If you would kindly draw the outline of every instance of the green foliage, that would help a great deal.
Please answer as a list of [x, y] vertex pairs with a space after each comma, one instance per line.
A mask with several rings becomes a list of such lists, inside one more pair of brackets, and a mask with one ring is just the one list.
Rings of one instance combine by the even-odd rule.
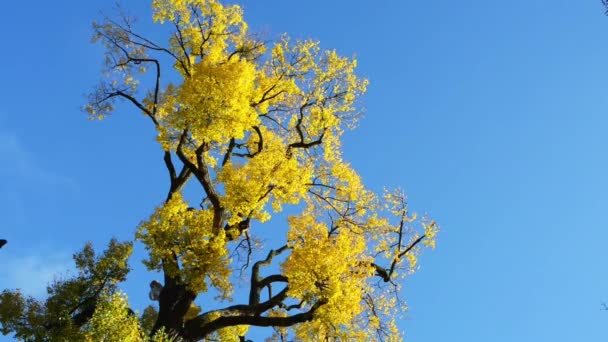
[[156, 321], [158, 316], [158, 312], [154, 306], [150, 305], [150, 306], [146, 307], [143, 312], [140, 318], [140, 321], [142, 329], [146, 332], [146, 335], [149, 335], [152, 331], [152, 329]]
[[110, 294], [115, 292], [118, 283], [125, 280], [130, 269], [127, 261], [132, 252], [132, 244], [128, 242], [122, 243], [113, 239], [106, 250], [100, 255], [96, 255], [90, 242], [79, 252], [74, 255], [74, 259], [78, 272], [75, 276], [53, 281], [47, 288], [48, 297], [44, 301], [21, 294], [19, 290], [4, 290], [0, 296], [0, 316], [1, 332], [5, 335], [11, 334], [17, 339], [26, 341], [65, 340], [80, 340], [84, 338], [83, 329], [95, 312], [96, 305], [103, 293]]

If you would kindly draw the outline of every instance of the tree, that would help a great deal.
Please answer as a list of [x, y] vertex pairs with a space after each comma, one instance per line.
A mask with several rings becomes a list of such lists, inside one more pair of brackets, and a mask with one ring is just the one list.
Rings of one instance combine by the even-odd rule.
[[[90, 95], [86, 110], [93, 119], [108, 116], [120, 100], [146, 115], [155, 129], [169, 178], [167, 197], [137, 229], [135, 239], [147, 249], [146, 268], [163, 274], [162, 283], [155, 283], [151, 299], [158, 299], [158, 308], [151, 306], [137, 319], [117, 285], [127, 277], [132, 243], [112, 241], [106, 251], [97, 257], [90, 244], [75, 256], [79, 276], [51, 284], [45, 302], [25, 297], [17, 291], [4, 291], [0, 297], [0, 319], [3, 334], [11, 333], [24, 340], [41, 340], [58, 336], [94, 340], [119, 336], [120, 340], [168, 339], [244, 341], [248, 327], [273, 327], [273, 339], [392, 340], [400, 336], [394, 320], [405, 307], [398, 295], [403, 278], [414, 271], [421, 247], [435, 247], [436, 222], [409, 213], [405, 197], [398, 189], [378, 195], [366, 188], [357, 172], [342, 158], [340, 143], [345, 130], [354, 128], [361, 114], [360, 98], [369, 83], [355, 75], [356, 61], [322, 49], [312, 40], [292, 41], [286, 35], [272, 43], [248, 32], [240, 6], [224, 6], [216, 0], [152, 0], [154, 22], [168, 26], [169, 39], [165, 46], [135, 31], [132, 20], [124, 15], [94, 24], [94, 40], [106, 47], [104, 78]], [[256, 238], [259, 228], [275, 229], [284, 225], [285, 238], [281, 245], [264, 247]], [[234, 293], [235, 269], [241, 269], [249, 275], [248, 294]], [[189, 198], [181, 191], [190, 180], [199, 185], [200, 198]], [[226, 300], [247, 297], [242, 304], [227, 305]], [[287, 207], [290, 215], [286, 221], [278, 214]], [[214, 290], [220, 295], [216, 301], [206, 294]]]

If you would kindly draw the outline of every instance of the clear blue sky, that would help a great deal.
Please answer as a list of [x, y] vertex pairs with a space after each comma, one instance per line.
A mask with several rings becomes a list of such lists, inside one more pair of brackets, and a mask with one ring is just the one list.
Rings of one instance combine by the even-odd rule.
[[[242, 0], [252, 28], [321, 40], [323, 46], [359, 58], [360, 73], [372, 83], [365, 99], [367, 114], [359, 129], [346, 136], [346, 154], [371, 188], [400, 185], [406, 190], [412, 207], [437, 219], [442, 229], [436, 250], [422, 256], [420, 271], [409, 279], [403, 293], [411, 308], [401, 325], [410, 341], [605, 341], [608, 334], [608, 311], [600, 311], [600, 302], [608, 299], [608, 71], [608, 22], [599, 1], [537, 0], [320, 1]], [[89, 43], [91, 21], [112, 1], [8, 1], [0, 12], [0, 236], [10, 241], [0, 254], [0, 288], [21, 286], [27, 293], [40, 294], [53, 273], [68, 268], [71, 254], [89, 239], [101, 248], [111, 236], [130, 238], [135, 227], [163, 198], [168, 182], [150, 124], [135, 111], [122, 111], [102, 122], [89, 122], [79, 110], [87, 92], [99, 77], [101, 49]], [[137, 271], [126, 287], [132, 301], [143, 308], [150, 276]], [[130, 0], [123, 3], [141, 18], [142, 29], [150, 25], [147, 1]]]

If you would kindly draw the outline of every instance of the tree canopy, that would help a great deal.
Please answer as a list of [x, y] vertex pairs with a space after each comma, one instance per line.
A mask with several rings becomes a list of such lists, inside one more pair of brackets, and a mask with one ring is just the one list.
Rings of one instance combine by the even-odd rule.
[[[342, 133], [355, 127], [362, 114], [361, 98], [369, 83], [355, 74], [356, 60], [322, 48], [315, 40], [291, 40], [286, 34], [274, 42], [249, 31], [239, 5], [225, 5], [215, 0], [152, 0], [153, 20], [165, 28], [169, 40], [162, 44], [135, 30], [133, 20], [124, 14], [93, 24], [94, 40], [105, 47], [103, 79], [90, 95], [85, 110], [91, 118], [102, 119], [110, 115], [120, 102], [144, 114], [154, 127], [169, 179], [166, 197], [157, 199], [158, 208], [136, 228], [134, 241], [111, 241], [107, 249], [98, 255], [90, 243], [74, 256], [78, 275], [50, 283], [46, 300], [23, 296], [19, 291], [5, 290], [0, 296], [0, 321], [2, 332], [30, 342], [66, 338], [95, 341], [195, 340], [245, 341], [249, 327], [269, 327], [269, 339], [324, 340], [400, 340], [396, 320], [406, 307], [398, 295], [404, 278], [416, 270], [417, 258], [423, 247], [434, 247], [437, 227], [433, 220], [409, 212], [405, 195], [398, 189], [377, 194], [364, 186], [361, 178], [341, 154]], [[130, 309], [127, 298], [118, 288], [130, 272], [128, 261], [134, 242], [143, 243], [148, 254], [143, 263], [150, 271], [163, 274], [157, 306], [150, 306], [140, 314]], [[258, 240], [260, 230], [275, 230], [283, 241], [275, 246]], [[249, 275], [247, 294], [238, 293], [236, 269]], [[192, 180], [199, 187], [198, 198], [181, 191]], [[218, 293], [216, 300], [207, 293]]]

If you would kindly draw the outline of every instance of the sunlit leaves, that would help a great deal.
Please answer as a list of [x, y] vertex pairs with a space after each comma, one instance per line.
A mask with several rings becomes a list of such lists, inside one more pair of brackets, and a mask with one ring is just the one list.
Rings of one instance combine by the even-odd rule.
[[118, 291], [112, 294], [104, 293], [100, 296], [94, 313], [89, 323], [88, 331], [85, 335], [87, 341], [128, 342], [144, 342], [144, 336], [140, 328], [138, 318], [134, 315], [129, 313], [129, 307], [126, 296]]
[[[149, 220], [142, 223], [137, 233], [137, 238], [142, 241], [149, 251], [149, 259], [144, 262], [151, 269], [161, 269], [163, 260], [165, 260], [165, 268], [170, 275], [180, 277], [193, 292], [205, 292], [208, 288], [208, 281], [213, 286], [219, 289], [227, 296], [231, 291], [231, 285], [227, 278], [231, 272], [229, 267], [230, 263], [226, 247], [225, 234], [213, 235], [211, 231], [212, 214], [210, 210], [189, 208], [180, 194], [175, 194], [170, 201], [159, 207]], [[181, 269], [177, 263], [178, 259], [181, 264]]]
[[[284, 273], [289, 278], [289, 295], [309, 303], [321, 302], [325, 303], [318, 310], [312, 323], [309, 323], [314, 329], [309, 338], [315, 334], [328, 335], [333, 326], [343, 326], [347, 332], [354, 321], [356, 316], [362, 313], [361, 299], [367, 286], [366, 279], [372, 275], [373, 271], [369, 266], [369, 257], [365, 257], [366, 243], [363, 235], [348, 231], [344, 231], [336, 235], [328, 235], [328, 228], [322, 223], [315, 222], [314, 217], [306, 214], [300, 217], [291, 217], [288, 238], [292, 253], [282, 265]], [[309, 334], [298, 330], [298, 334]]]
[[225, 6], [214, 0], [153, 0], [152, 5], [154, 12], [153, 17], [155, 21], [162, 23], [169, 21], [181, 28], [180, 34], [173, 37], [170, 41], [171, 48], [176, 55], [186, 55], [192, 58], [184, 64], [191, 65], [199, 58], [204, 58], [212, 63], [217, 62], [226, 57], [226, 51], [229, 47], [240, 46], [243, 42], [247, 27], [242, 17], [242, 9], [238, 6]]
[[[245, 270], [261, 245], [253, 242], [262, 224], [281, 233], [287, 231], [279, 273], [266, 278], [252, 271], [250, 303], [199, 314], [194, 303], [182, 302], [179, 324], [196, 322], [203, 335], [224, 340], [239, 340], [254, 316], [270, 326], [273, 318], [294, 319], [293, 327], [283, 321], [275, 333], [304, 340], [400, 340], [395, 318], [406, 306], [397, 296], [403, 279], [418, 268], [418, 257], [424, 247], [434, 248], [438, 229], [435, 222], [410, 212], [405, 196], [399, 189], [380, 196], [366, 187], [359, 173], [344, 159], [340, 142], [345, 131], [355, 128], [363, 110], [360, 101], [369, 83], [356, 75], [357, 60], [323, 48], [314, 40], [292, 40], [285, 34], [275, 41], [249, 34], [240, 6], [226, 6], [215, 0], [152, 0], [153, 20], [168, 29], [168, 40], [160, 44], [136, 32], [128, 18], [94, 25], [96, 39], [106, 47], [105, 80], [92, 92], [86, 110], [94, 117], [103, 117], [114, 109], [115, 101], [121, 98], [152, 120], [170, 177], [170, 190], [166, 201], [141, 223], [135, 237], [147, 247], [148, 257], [143, 263], [151, 270], [162, 271], [174, 288], [182, 286], [195, 295], [216, 288], [225, 300], [233, 290], [231, 272], [235, 266]], [[196, 206], [190, 205], [182, 190], [191, 177], [198, 183], [202, 201]], [[290, 205], [288, 222], [266, 223]], [[155, 313], [147, 310], [144, 329], [149, 330]], [[230, 258], [230, 252], [246, 249], [246, 258]], [[199, 336], [193, 330], [183, 336]], [[264, 265], [271, 264], [272, 252]]]
[[166, 96], [165, 101], [160, 108], [158, 118], [168, 130], [180, 132], [188, 128], [194, 139], [199, 142], [218, 143], [227, 143], [231, 138], [243, 139], [246, 132], [259, 123], [259, 119], [254, 109], [250, 105], [254, 90], [255, 66], [248, 61], [235, 59], [222, 64], [212, 64], [205, 60], [192, 68], [192, 76], [185, 79], [183, 84], [176, 91], [175, 95]]

